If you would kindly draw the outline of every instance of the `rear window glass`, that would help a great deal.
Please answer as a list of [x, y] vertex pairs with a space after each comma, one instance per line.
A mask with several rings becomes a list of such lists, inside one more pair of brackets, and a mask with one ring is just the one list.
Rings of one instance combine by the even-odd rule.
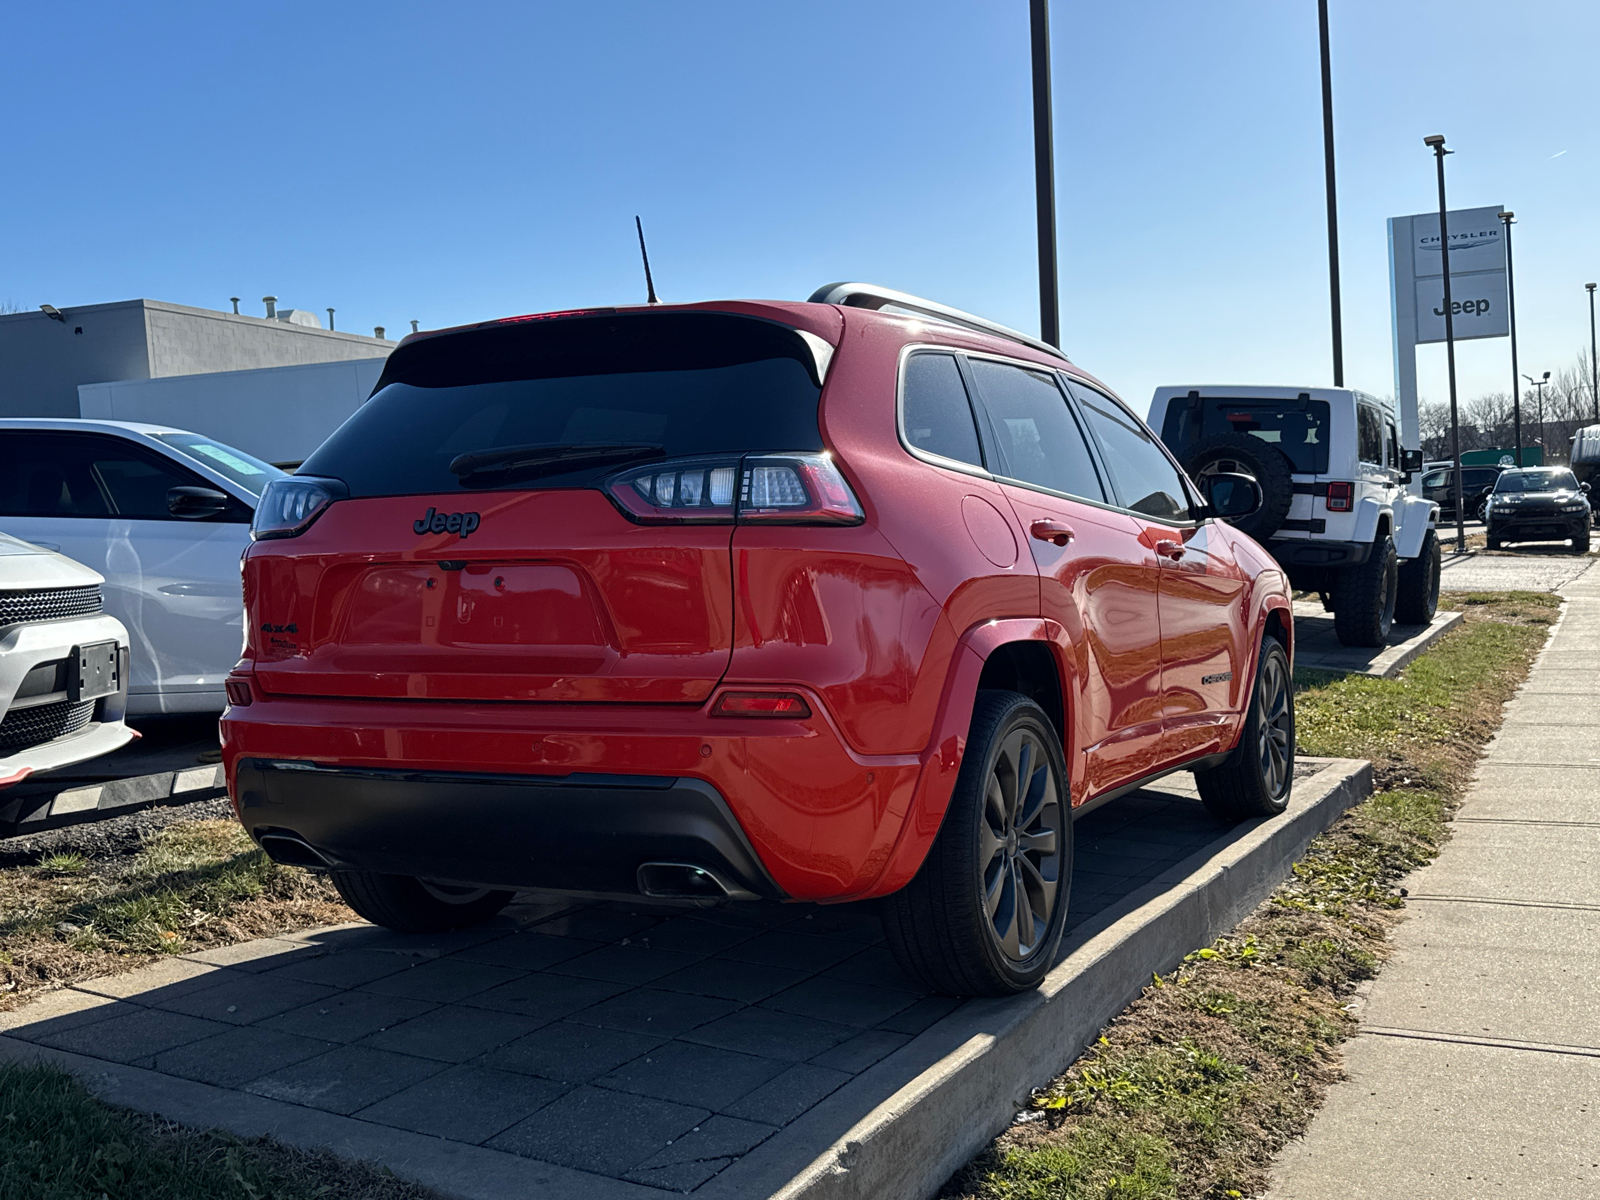
[[818, 418], [820, 386], [810, 348], [794, 329], [759, 319], [714, 313], [645, 313], [551, 319], [499, 325], [415, 342], [394, 351], [373, 396], [305, 462], [298, 473], [340, 479], [354, 496], [402, 495], [493, 488], [581, 487], [628, 464], [615, 460], [529, 474], [496, 472], [458, 477], [448, 469], [456, 457], [521, 447], [640, 447], [643, 454], [664, 457], [767, 451], [823, 450]]
[[1203, 438], [1226, 433], [1246, 433], [1276, 447], [1289, 461], [1295, 474], [1323, 474], [1328, 472], [1330, 411], [1327, 401], [1309, 400], [1274, 400], [1180, 397], [1170, 401], [1162, 431], [1162, 440], [1178, 456]]

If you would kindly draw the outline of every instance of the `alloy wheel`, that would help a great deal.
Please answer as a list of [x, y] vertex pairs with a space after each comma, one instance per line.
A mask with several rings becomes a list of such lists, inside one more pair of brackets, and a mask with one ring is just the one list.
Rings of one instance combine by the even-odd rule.
[[1290, 703], [1290, 684], [1284, 660], [1278, 655], [1267, 656], [1260, 675], [1257, 700], [1259, 707], [1258, 751], [1262, 777], [1269, 795], [1275, 799], [1283, 795], [1288, 785], [1292, 765], [1293, 715]]
[[1058, 782], [1050, 757], [1036, 732], [1025, 728], [1013, 730], [1003, 742], [991, 768], [979, 830], [981, 883], [985, 908], [996, 942], [1008, 959], [1020, 962], [1033, 955], [1045, 938], [1060, 897], [1063, 811]]

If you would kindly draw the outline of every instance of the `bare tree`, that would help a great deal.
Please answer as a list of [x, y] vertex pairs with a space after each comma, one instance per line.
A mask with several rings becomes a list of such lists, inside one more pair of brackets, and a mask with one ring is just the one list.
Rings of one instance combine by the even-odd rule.
[[0, 315], [5, 315], [25, 312], [30, 310], [25, 306], [9, 299], [0, 302]]

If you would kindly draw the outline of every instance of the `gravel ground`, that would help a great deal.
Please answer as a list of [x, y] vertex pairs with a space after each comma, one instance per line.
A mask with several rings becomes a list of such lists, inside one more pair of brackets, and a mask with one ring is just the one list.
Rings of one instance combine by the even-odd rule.
[[226, 797], [180, 805], [156, 807], [130, 814], [38, 833], [0, 840], [0, 869], [33, 864], [45, 855], [70, 852], [80, 854], [92, 862], [105, 861], [130, 855], [138, 850], [145, 837], [165, 827], [184, 822], [232, 817], [232, 808]]

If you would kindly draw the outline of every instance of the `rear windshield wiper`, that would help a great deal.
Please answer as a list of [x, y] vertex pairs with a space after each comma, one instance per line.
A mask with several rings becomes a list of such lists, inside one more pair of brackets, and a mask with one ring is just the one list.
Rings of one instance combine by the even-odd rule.
[[592, 465], [650, 459], [665, 456], [664, 447], [659, 444], [637, 443], [609, 443], [559, 444], [542, 443], [481, 450], [458, 455], [449, 464], [450, 473], [464, 478], [476, 474], [501, 473], [540, 474]]

